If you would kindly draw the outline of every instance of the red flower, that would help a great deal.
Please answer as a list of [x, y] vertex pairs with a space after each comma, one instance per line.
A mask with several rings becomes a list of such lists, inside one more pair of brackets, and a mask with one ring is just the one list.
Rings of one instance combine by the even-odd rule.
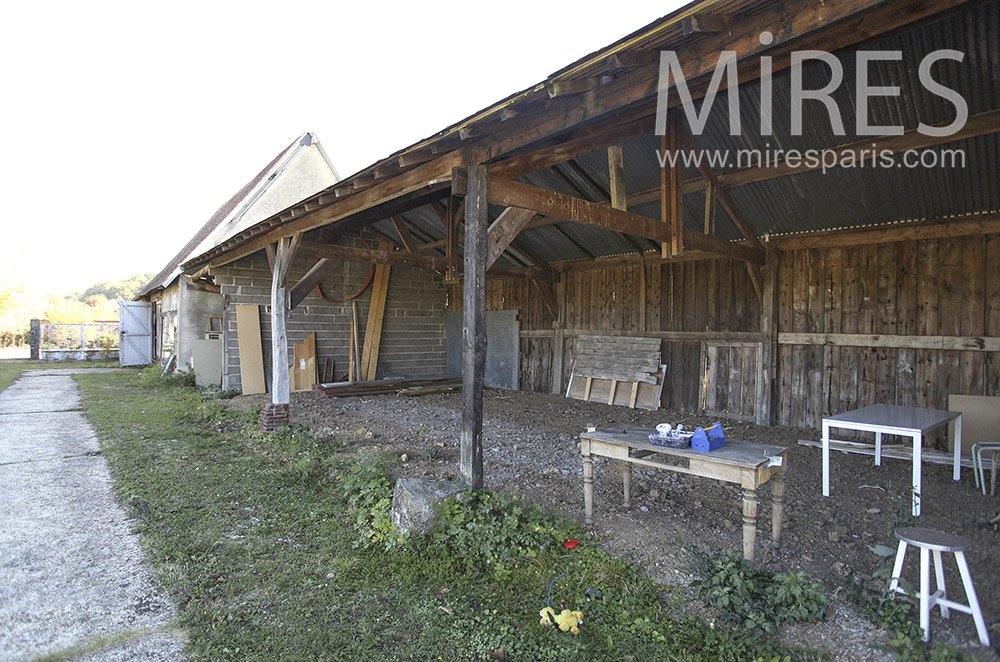
[[568, 550], [572, 550], [580, 544], [580, 541], [576, 539], [568, 539], [563, 543], [563, 547]]

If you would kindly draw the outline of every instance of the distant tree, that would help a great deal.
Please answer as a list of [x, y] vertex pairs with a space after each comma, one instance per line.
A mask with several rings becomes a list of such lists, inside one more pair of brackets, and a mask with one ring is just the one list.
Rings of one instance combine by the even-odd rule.
[[156, 274], [152, 273], [141, 274], [120, 280], [111, 282], [105, 281], [99, 282], [84, 290], [79, 299], [84, 301], [89, 297], [96, 295], [102, 295], [111, 301], [132, 300], [138, 291], [147, 284]]
[[29, 330], [31, 318], [37, 316], [41, 303], [39, 299], [28, 291], [15, 272], [11, 270], [0, 276], [0, 346], [13, 346], [25, 344]]
[[43, 318], [53, 323], [74, 324], [95, 321], [94, 308], [82, 302], [69, 298], [51, 300], [45, 306], [42, 312]]

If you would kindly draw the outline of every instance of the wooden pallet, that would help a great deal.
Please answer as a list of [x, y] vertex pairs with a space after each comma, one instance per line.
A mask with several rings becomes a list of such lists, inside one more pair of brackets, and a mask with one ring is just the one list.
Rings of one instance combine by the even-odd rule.
[[654, 375], [656, 383], [652, 384], [644, 381], [625, 381], [595, 377], [577, 376], [575, 371], [571, 374], [566, 394], [567, 398], [593, 402], [601, 402], [605, 404], [655, 410], [659, 409], [667, 365], [661, 364], [659, 372]]

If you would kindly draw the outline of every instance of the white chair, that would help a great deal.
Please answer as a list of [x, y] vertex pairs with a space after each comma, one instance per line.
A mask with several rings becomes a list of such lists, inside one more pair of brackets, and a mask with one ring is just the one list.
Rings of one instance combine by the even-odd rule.
[[[940, 607], [942, 618], [949, 619], [949, 608], [972, 614], [980, 641], [985, 646], [990, 646], [989, 638], [981, 608], [979, 604], [964, 553], [970, 545], [969, 541], [959, 536], [924, 528], [908, 527], [895, 530], [895, 535], [900, 540], [888, 590], [907, 595], [906, 591], [898, 586], [907, 547], [910, 543], [920, 549], [920, 586], [919, 591], [920, 625], [924, 633], [923, 642], [930, 639], [930, 611], [936, 606]], [[969, 604], [963, 604], [947, 599], [943, 566], [941, 556], [942, 552], [954, 553]], [[932, 551], [934, 556], [936, 591], [931, 595], [929, 587], [929, 558]]]
[[983, 453], [992, 453], [991, 462], [991, 484], [990, 495], [995, 495], [997, 471], [997, 457], [1000, 452], [1000, 442], [980, 442], [973, 445], [972, 449], [972, 453], [975, 483], [977, 487], [981, 487], [983, 494], [986, 495], [985, 474], [983, 463]]

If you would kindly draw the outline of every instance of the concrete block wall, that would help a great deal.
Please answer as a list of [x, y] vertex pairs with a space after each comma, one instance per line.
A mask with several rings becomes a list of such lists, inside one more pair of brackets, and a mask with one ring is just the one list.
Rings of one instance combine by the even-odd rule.
[[[422, 269], [392, 266], [390, 274], [377, 373], [378, 378], [390, 375], [414, 377], [443, 375], [445, 371], [445, 320], [446, 290], [438, 274]], [[241, 385], [235, 310], [235, 304], [255, 304], [260, 306], [261, 330], [266, 378], [270, 389], [270, 298], [271, 278], [266, 256], [261, 252], [214, 271], [216, 283], [220, 285], [225, 301], [223, 322], [225, 345], [223, 388], [239, 389]], [[290, 361], [293, 343], [302, 342], [310, 332], [316, 332], [318, 366], [321, 378], [325, 358], [332, 357], [335, 363], [334, 375], [338, 379], [348, 373], [349, 325], [352, 318], [352, 303], [328, 303], [313, 291], [295, 308], [287, 322]], [[368, 277], [369, 265], [347, 262], [327, 276], [322, 285], [324, 295], [332, 299], [342, 299], [357, 291]], [[370, 285], [357, 299], [359, 327], [358, 336], [363, 346], [372, 290]], [[314, 263], [314, 259], [299, 258], [292, 265], [288, 280], [289, 286], [299, 280]]]

